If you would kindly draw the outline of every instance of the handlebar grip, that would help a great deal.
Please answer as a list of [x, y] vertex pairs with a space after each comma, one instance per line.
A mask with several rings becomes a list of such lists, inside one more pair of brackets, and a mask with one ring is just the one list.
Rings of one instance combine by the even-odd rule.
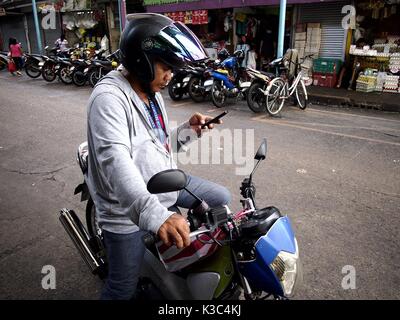
[[143, 235], [142, 239], [144, 244], [146, 248], [150, 248], [152, 246], [156, 243], [158, 239], [157, 234], [156, 236], [153, 232], [149, 232], [144, 235]]

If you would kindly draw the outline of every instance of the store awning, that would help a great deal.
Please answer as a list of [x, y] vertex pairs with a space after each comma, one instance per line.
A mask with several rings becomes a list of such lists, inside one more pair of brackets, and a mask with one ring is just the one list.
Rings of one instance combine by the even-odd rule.
[[[170, 12], [192, 10], [231, 8], [239, 7], [260, 6], [279, 5], [280, 0], [225, 0], [219, 1], [213, 0], [185, 1], [181, 2], [177, 0], [173, 0], [173, 4], [170, 0], [144, 0], [143, 4], [146, 8], [147, 12], [161, 13]], [[286, 4], [321, 3], [321, 0], [288, 0]], [[327, 2], [338, 1], [336, 0], [324, 0]]]

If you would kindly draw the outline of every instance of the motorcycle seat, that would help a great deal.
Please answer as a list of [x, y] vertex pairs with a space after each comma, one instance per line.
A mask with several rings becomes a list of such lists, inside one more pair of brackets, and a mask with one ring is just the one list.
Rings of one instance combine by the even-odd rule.
[[273, 78], [276, 76], [272, 73], [263, 71], [260, 70], [260, 73], [272, 79]]
[[279, 59], [276, 59], [270, 62], [269, 65], [271, 66], [275, 66], [279, 65], [282, 61], [283, 59], [281, 58], [277, 58]]
[[111, 61], [97, 60], [93, 60], [93, 63], [98, 66], [111, 66], [112, 64], [112, 62]]

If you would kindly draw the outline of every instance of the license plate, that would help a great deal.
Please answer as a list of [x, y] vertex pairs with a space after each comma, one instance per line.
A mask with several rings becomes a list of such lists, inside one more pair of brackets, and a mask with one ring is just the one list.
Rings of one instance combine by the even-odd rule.
[[39, 61], [39, 66], [42, 67], [43, 66], [45, 62], [41, 61], [40, 63]]
[[204, 83], [204, 85], [205, 87], [210, 86], [212, 86], [213, 82], [213, 80], [206, 80]]
[[70, 71], [72, 71], [76, 68], [74, 67], [72, 67], [71, 66]]
[[190, 77], [185, 77], [183, 80], [183, 82], [188, 82], [190, 79]]
[[87, 73], [89, 69], [90, 68], [85, 68], [84, 71], [84, 73]]

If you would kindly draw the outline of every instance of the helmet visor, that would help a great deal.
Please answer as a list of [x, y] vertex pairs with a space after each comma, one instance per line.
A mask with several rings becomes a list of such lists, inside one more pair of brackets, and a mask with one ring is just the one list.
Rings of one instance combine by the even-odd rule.
[[185, 25], [179, 22], [174, 22], [174, 23], [162, 29], [156, 37], [154, 37], [155, 42], [154, 45], [154, 49], [162, 51], [160, 58], [167, 61], [171, 59], [171, 64], [177, 64], [172, 61], [181, 60], [182, 63], [187, 62], [194, 62], [208, 59], [208, 54], [199, 40]]

